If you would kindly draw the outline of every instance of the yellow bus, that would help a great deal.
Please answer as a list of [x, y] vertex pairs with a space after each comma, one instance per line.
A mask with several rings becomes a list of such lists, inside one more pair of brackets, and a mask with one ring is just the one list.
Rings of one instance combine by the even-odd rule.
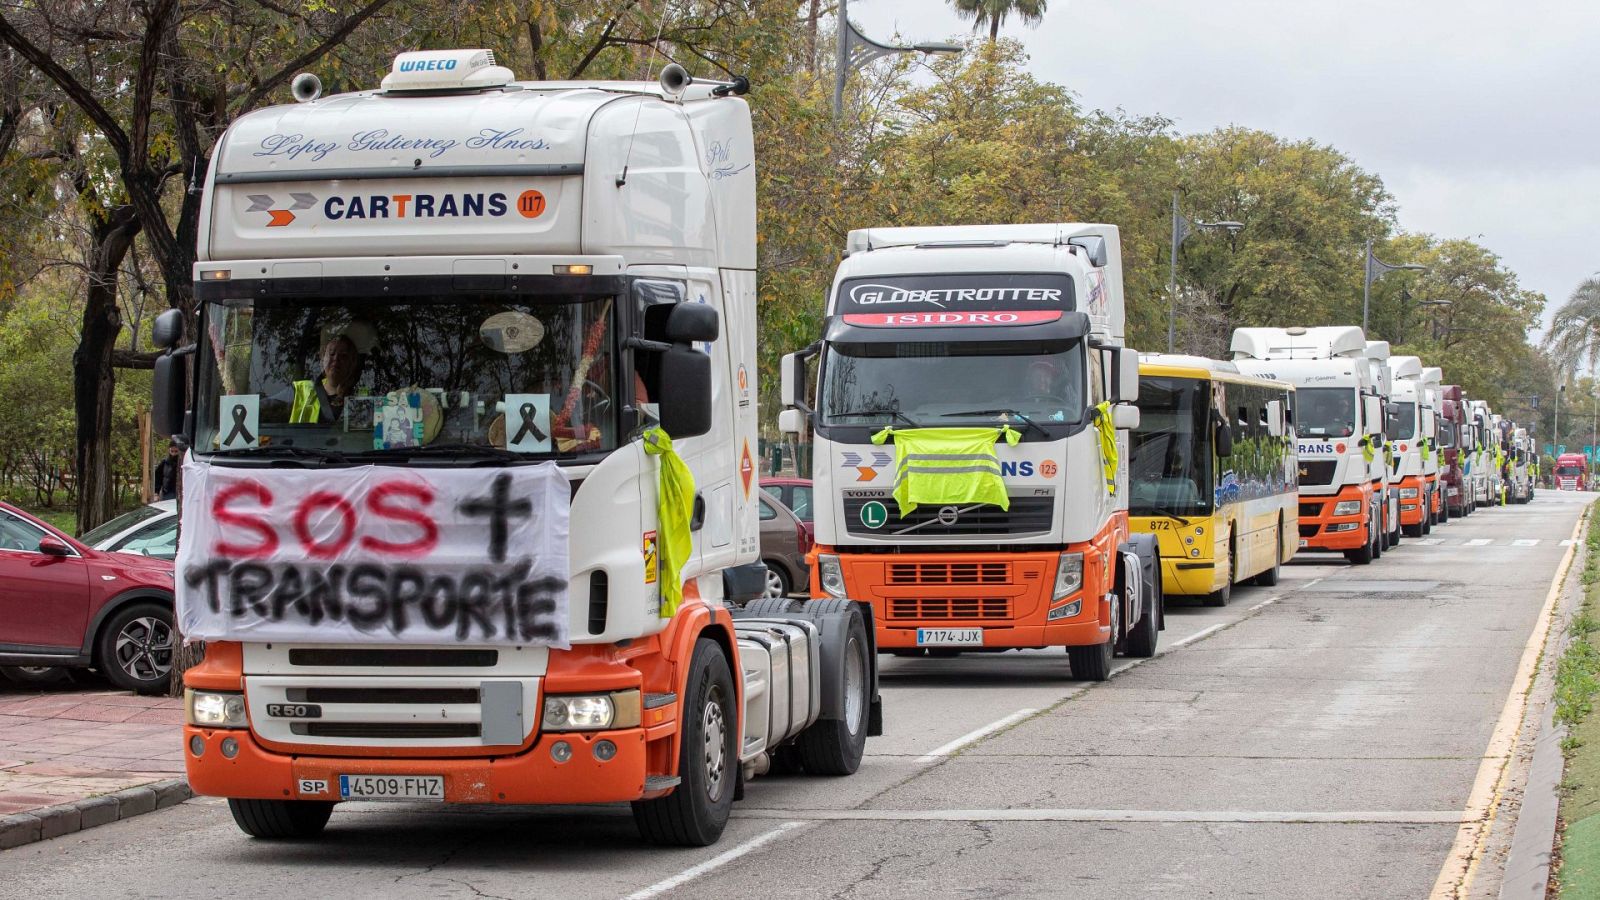
[[1164, 592], [1169, 595], [1203, 596], [1212, 607], [1228, 604], [1235, 583], [1277, 584], [1281, 566], [1298, 548], [1298, 463], [1293, 424], [1294, 388], [1289, 384], [1240, 373], [1232, 363], [1196, 357], [1155, 354], [1141, 357], [1139, 400], [1141, 423], [1130, 439], [1129, 484], [1130, 531], [1156, 533], [1162, 559]]

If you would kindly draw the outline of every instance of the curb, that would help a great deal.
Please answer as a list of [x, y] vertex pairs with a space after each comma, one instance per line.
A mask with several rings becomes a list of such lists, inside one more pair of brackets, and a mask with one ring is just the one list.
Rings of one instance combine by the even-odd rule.
[[0, 817], [0, 851], [85, 830], [173, 806], [190, 799], [193, 795], [185, 779], [175, 778], [143, 785], [96, 797]]

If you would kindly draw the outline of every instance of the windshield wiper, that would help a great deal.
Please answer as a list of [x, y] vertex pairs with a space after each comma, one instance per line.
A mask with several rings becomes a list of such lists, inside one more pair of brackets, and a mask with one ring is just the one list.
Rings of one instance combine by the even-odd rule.
[[346, 455], [338, 451], [284, 444], [274, 444], [265, 446], [227, 449], [212, 451], [211, 456], [235, 458], [283, 458], [314, 459], [341, 463], [348, 462]]
[[854, 416], [888, 415], [896, 418], [915, 428], [921, 427], [916, 421], [897, 410], [886, 408], [874, 408], [855, 410], [832, 414], [833, 417]]
[[1191, 521], [1187, 518], [1176, 513], [1169, 508], [1157, 505], [1152, 505], [1140, 508], [1141, 512], [1147, 510], [1151, 511], [1159, 515], [1176, 520], [1186, 527], [1191, 525]]
[[400, 447], [363, 453], [362, 457], [405, 456], [452, 456], [485, 458], [514, 461], [523, 461], [528, 458], [522, 454], [487, 444], [446, 443], [411, 447]]
[[950, 417], [974, 415], [994, 415], [1007, 414], [1016, 418], [1039, 433], [1042, 437], [1049, 438], [1049, 433], [1032, 419], [1019, 411], [1007, 408], [973, 410], [943, 413], [942, 417]]

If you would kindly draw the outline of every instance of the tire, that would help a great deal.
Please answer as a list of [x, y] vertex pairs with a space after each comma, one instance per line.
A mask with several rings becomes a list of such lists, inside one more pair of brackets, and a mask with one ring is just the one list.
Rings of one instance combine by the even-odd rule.
[[745, 616], [758, 616], [781, 615], [796, 612], [803, 605], [803, 601], [787, 598], [772, 598], [762, 597], [747, 603], [742, 609]]
[[770, 560], [762, 560], [763, 564], [766, 570], [766, 586], [763, 598], [787, 598], [792, 591], [791, 579], [780, 565]]
[[1106, 681], [1111, 675], [1114, 657], [1114, 639], [1109, 639], [1102, 644], [1086, 646], [1070, 646], [1066, 648], [1072, 675], [1075, 680], [1101, 682]]
[[228, 804], [236, 825], [252, 837], [264, 839], [307, 839], [320, 835], [329, 820], [334, 806], [334, 802], [312, 801], [246, 799], [229, 799]]
[[858, 770], [864, 754], [872, 702], [872, 660], [869, 656], [870, 644], [863, 619], [856, 609], [849, 611], [850, 623], [846, 632], [842, 675], [845, 706], [843, 719], [819, 719], [797, 737], [795, 748], [806, 773], [823, 776], [843, 776], [853, 774]]
[[1272, 567], [1254, 576], [1252, 583], [1257, 586], [1268, 587], [1276, 586], [1281, 579], [1282, 551], [1282, 523], [1281, 518], [1276, 533], [1276, 538], [1274, 563]]
[[1406, 537], [1417, 538], [1422, 537], [1425, 529], [1425, 524], [1421, 523], [1415, 525], [1403, 525], [1402, 529]]
[[678, 765], [680, 783], [670, 794], [659, 798], [637, 801], [632, 804], [634, 820], [642, 838], [649, 843], [667, 846], [709, 846], [721, 836], [728, 820], [738, 778], [739, 762], [737, 754], [738, 723], [733, 680], [726, 653], [716, 641], [704, 637], [698, 640], [688, 669]]
[[72, 680], [70, 671], [66, 667], [48, 666], [2, 666], [0, 670], [0, 676], [18, 684], [31, 687], [43, 687], [67, 683]]
[[1149, 658], [1155, 655], [1158, 643], [1161, 624], [1159, 616], [1163, 600], [1161, 593], [1161, 576], [1158, 562], [1153, 583], [1145, 586], [1143, 608], [1140, 620], [1125, 640], [1125, 651], [1127, 656], [1134, 658]]
[[116, 687], [148, 695], [158, 695], [167, 693], [176, 646], [176, 632], [173, 626], [172, 606], [148, 601], [139, 601], [118, 610], [103, 625], [97, 640], [96, 666]]
[[1368, 534], [1368, 541], [1362, 548], [1344, 551], [1348, 561], [1356, 565], [1370, 565], [1376, 557], [1376, 540], [1372, 533], [1371, 525], [1369, 521]]
[[1227, 606], [1231, 599], [1234, 573], [1236, 569], [1234, 544], [1230, 541], [1228, 559], [1228, 566], [1224, 585], [1219, 589], [1207, 595], [1204, 600], [1204, 606], [1219, 608]]

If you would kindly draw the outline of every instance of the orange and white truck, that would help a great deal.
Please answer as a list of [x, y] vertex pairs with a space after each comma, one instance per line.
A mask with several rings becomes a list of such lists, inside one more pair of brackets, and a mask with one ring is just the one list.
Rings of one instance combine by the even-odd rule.
[[[781, 430], [813, 432], [816, 546], [811, 595], [852, 599], [872, 609], [879, 649], [896, 655], [915, 656], [1065, 647], [1074, 677], [1103, 681], [1116, 654], [1153, 655], [1162, 623], [1159, 554], [1151, 534], [1129, 535], [1126, 434], [1137, 422], [1138, 357], [1124, 342], [1123, 282], [1118, 228], [1102, 224], [1021, 224], [852, 230], [828, 298], [822, 339], [783, 361]], [[981, 502], [935, 502], [908, 508], [896, 501], [896, 487], [938, 461], [906, 448], [914, 436], [949, 434], [951, 429], [1009, 435], [953, 462], [956, 474], [998, 477], [997, 492]], [[808, 361], [816, 358], [815, 386], [807, 390]]]
[[858, 768], [867, 736], [881, 730], [871, 609], [842, 601], [752, 600], [762, 593], [755, 476], [756, 258], [754, 148], [744, 83], [697, 82], [670, 65], [658, 83], [519, 83], [484, 50], [400, 53], [381, 89], [320, 98], [314, 81], [296, 79], [297, 104], [242, 116], [219, 141], [203, 189], [192, 345], [176, 309], [157, 322], [156, 423], [189, 445], [183, 474], [177, 602], [183, 633], [206, 641], [203, 661], [185, 673], [185, 772], [195, 793], [227, 798], [238, 826], [262, 839], [317, 835], [341, 800], [523, 804], [631, 803], [640, 834], [651, 842], [700, 846], [718, 839], [746, 779], [765, 772], [776, 752], [811, 774], [844, 775]]

